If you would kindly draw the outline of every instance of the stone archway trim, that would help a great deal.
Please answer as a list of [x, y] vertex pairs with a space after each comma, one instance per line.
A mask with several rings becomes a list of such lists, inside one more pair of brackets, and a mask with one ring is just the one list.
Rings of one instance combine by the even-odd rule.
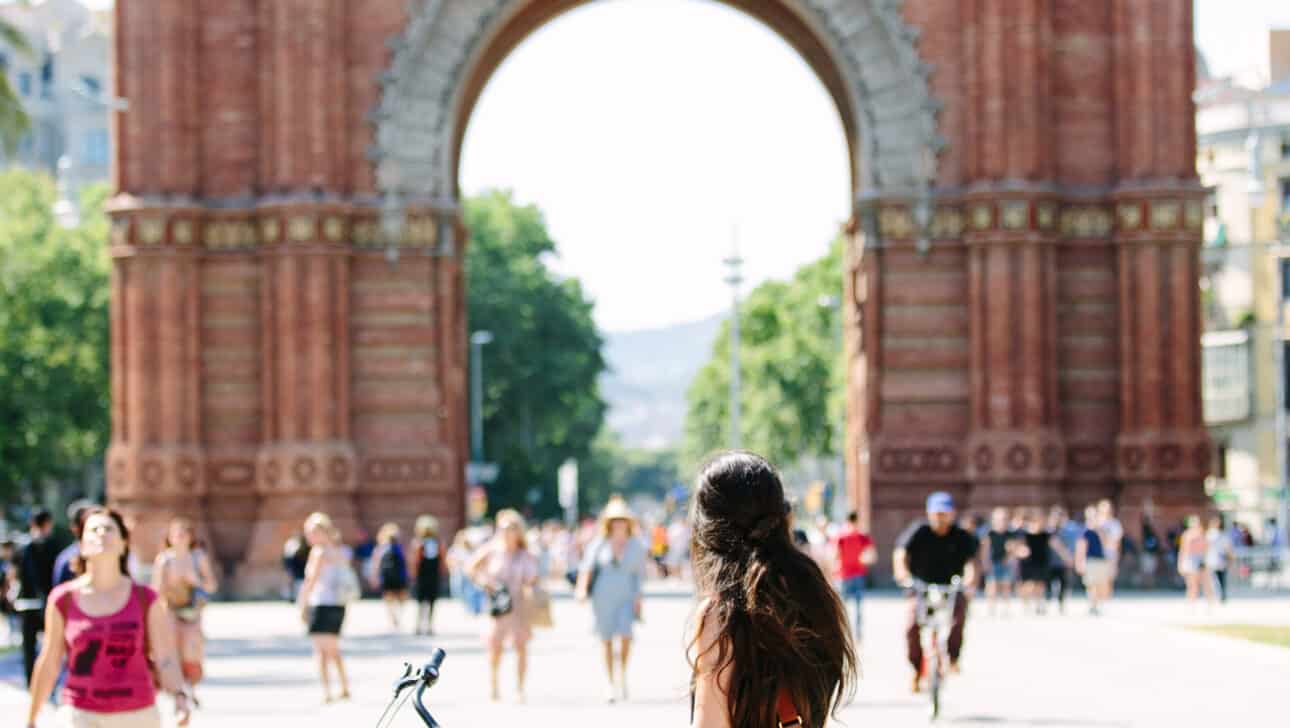
[[[417, 200], [448, 206], [456, 203], [457, 145], [475, 99], [465, 92], [470, 77], [512, 18], [545, 0], [426, 0], [414, 4], [405, 33], [393, 41], [393, 59], [382, 80], [381, 102], [372, 115], [376, 127], [373, 154], [380, 194], [397, 205]], [[932, 68], [920, 59], [916, 45], [919, 33], [904, 22], [901, 0], [786, 0], [774, 3], [733, 0], [730, 4], [755, 16], [768, 5], [788, 10], [805, 24], [828, 54], [844, 84], [845, 98], [837, 99], [852, 127], [845, 130], [853, 142], [852, 159], [856, 198], [910, 197], [925, 189], [934, 172], [928, 161], [945, 143], [937, 132], [936, 113], [941, 105], [931, 97], [927, 78]], [[580, 4], [584, 0], [552, 0], [553, 15]]]

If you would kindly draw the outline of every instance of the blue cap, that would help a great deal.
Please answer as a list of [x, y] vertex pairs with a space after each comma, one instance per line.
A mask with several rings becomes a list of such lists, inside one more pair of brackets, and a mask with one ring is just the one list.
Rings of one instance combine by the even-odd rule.
[[946, 492], [934, 492], [926, 499], [926, 509], [928, 513], [949, 513], [955, 510], [952, 496]]

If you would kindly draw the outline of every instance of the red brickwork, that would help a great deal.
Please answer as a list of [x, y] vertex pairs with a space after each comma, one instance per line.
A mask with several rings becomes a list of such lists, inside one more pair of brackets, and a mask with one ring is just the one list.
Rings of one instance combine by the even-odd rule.
[[[174, 512], [197, 517], [242, 592], [271, 589], [281, 543], [310, 510], [329, 510], [351, 538], [391, 518], [408, 526], [417, 512], [437, 512], [451, 531], [461, 522], [465, 423], [465, 325], [459, 214], [450, 202], [412, 208], [394, 258], [381, 231], [373, 119], [395, 40], [410, 23], [403, 0], [119, 0], [115, 77], [130, 109], [116, 114], [112, 355], [113, 441], [108, 457], [109, 496], [137, 520], [144, 555], [155, 548], [162, 520]], [[929, 235], [918, 230], [908, 194], [858, 188], [857, 226], [847, 265], [850, 493], [885, 545], [915, 515], [930, 488], [952, 489], [972, 511], [998, 504], [1079, 506], [1094, 497], [1117, 497], [1131, 525], [1148, 501], [1164, 519], [1200, 506], [1210, 450], [1200, 418], [1196, 256], [1200, 235], [1200, 192], [1193, 169], [1191, 5], [1187, 0], [907, 0], [901, 8], [929, 77], [945, 147], [936, 158]], [[847, 98], [849, 72], [787, 2], [737, 0], [801, 51], [837, 99], [852, 144], [863, 144], [864, 129]], [[533, 0], [485, 42], [458, 84], [464, 103], [452, 114], [454, 144], [489, 73], [527, 33], [576, 1]]]

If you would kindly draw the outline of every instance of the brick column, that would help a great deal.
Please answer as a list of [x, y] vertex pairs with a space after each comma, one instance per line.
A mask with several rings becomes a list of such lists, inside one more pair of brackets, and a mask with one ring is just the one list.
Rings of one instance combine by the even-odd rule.
[[113, 213], [113, 261], [112, 358], [113, 438], [107, 455], [108, 501], [130, 519], [135, 551], [146, 563], [157, 553], [169, 518], [180, 515], [193, 519], [204, 533], [205, 468], [199, 421], [200, 304], [191, 210], [119, 207]]
[[1122, 520], [1134, 535], [1144, 512], [1153, 511], [1160, 533], [1188, 513], [1207, 507], [1201, 482], [1210, 469], [1210, 443], [1200, 408], [1198, 250], [1201, 239], [1202, 195], [1194, 170], [1194, 107], [1191, 96], [1195, 75], [1191, 3], [1180, 0], [1161, 4], [1139, 0], [1114, 0], [1112, 17], [1117, 73], [1115, 81], [1118, 185], [1113, 194], [1119, 281], [1120, 434], [1117, 440], [1116, 473], [1123, 486], [1118, 496]]
[[350, 438], [349, 255], [341, 208], [309, 204], [286, 204], [261, 211], [263, 290], [260, 327], [263, 343], [262, 408], [265, 420], [264, 441], [257, 458], [255, 489], [260, 498], [257, 520], [238, 577], [238, 590], [244, 593], [266, 593], [280, 584], [280, 548], [311, 511], [326, 511], [349, 540], [359, 531], [354, 496], [357, 486], [357, 454]]

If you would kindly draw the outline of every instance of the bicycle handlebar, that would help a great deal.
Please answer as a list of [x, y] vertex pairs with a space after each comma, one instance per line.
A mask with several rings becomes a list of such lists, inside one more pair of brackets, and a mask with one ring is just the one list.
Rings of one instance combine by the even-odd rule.
[[378, 725], [383, 721], [404, 691], [415, 686], [416, 689], [412, 696], [413, 707], [427, 728], [438, 728], [438, 724], [425, 706], [423, 700], [425, 691], [437, 683], [446, 654], [443, 649], [436, 648], [429, 659], [422, 668], [416, 669], [405, 663], [403, 674], [395, 681], [392, 700]]

